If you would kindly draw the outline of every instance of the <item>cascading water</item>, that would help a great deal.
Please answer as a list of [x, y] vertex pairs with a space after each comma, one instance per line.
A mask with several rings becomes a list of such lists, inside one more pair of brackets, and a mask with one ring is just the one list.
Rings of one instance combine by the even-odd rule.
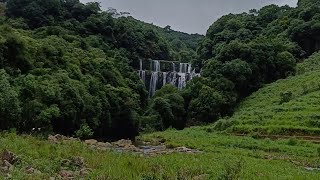
[[165, 86], [167, 82], [167, 72], [163, 72], [163, 86]]
[[141, 78], [143, 82], [146, 83], [146, 72], [147, 71], [143, 70], [143, 63], [141, 59], [140, 60], [140, 65], [139, 74], [140, 80]]
[[[149, 87], [146, 85], [149, 90], [149, 95], [150, 97], [154, 96], [156, 90], [166, 85], [167, 84], [171, 84], [181, 90], [186, 87], [187, 82], [195, 77], [200, 76], [200, 74], [197, 74], [190, 63], [179, 63], [177, 64], [173, 62], [171, 62], [171, 68], [172, 71], [162, 72], [161, 69], [161, 65], [159, 60], [150, 60], [150, 71], [149, 70], [144, 70], [144, 65], [142, 60], [140, 60], [139, 75], [141, 79], [142, 79], [144, 83], [149, 85]], [[168, 66], [164, 65], [164, 69], [168, 69]], [[177, 73], [176, 69], [176, 66], [178, 66], [179, 70]], [[166, 61], [163, 61], [163, 63], [170, 63], [170, 62]], [[151, 73], [145, 73], [148, 71]], [[169, 65], [169, 70], [170, 68], [170, 64]]]
[[151, 70], [152, 72], [150, 82], [149, 91], [149, 95], [150, 97], [154, 96], [155, 92], [157, 89], [157, 85], [159, 77], [159, 74], [161, 69], [160, 65], [160, 61], [154, 60], [155, 61], [151, 61], [151, 68], [152, 66]]

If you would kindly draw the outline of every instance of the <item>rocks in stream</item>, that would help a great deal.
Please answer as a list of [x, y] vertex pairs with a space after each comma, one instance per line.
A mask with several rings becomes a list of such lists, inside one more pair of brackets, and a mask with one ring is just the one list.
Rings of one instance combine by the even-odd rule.
[[[185, 147], [169, 147], [164, 144], [165, 140], [156, 143], [146, 142], [140, 142], [139, 145], [135, 145], [132, 141], [127, 139], [122, 139], [114, 142], [108, 143], [110, 142], [100, 142], [94, 139], [90, 139], [83, 141], [83, 143], [91, 148], [96, 150], [105, 151], [112, 150], [118, 152], [131, 152], [139, 154], [143, 156], [152, 156], [168, 154], [175, 153], [182, 153], [195, 154], [200, 153], [202, 152], [198, 150]], [[79, 141], [79, 139], [73, 138], [69, 138], [58, 134], [54, 136], [49, 136], [48, 139], [51, 142], [56, 143], [66, 141]]]

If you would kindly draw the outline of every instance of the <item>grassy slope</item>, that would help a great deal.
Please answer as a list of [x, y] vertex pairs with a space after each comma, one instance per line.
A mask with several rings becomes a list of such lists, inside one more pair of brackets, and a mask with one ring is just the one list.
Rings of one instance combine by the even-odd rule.
[[[299, 75], [291, 77], [287, 79], [281, 80], [266, 86], [255, 93], [241, 103], [233, 117], [229, 120], [233, 121], [233, 125], [229, 130], [240, 133], [249, 133], [258, 132], [262, 134], [301, 135], [320, 135], [320, 71], [319, 69], [320, 55], [316, 54], [303, 63], [298, 65], [298, 71]], [[292, 96], [289, 102], [281, 103], [281, 93], [292, 93]]]

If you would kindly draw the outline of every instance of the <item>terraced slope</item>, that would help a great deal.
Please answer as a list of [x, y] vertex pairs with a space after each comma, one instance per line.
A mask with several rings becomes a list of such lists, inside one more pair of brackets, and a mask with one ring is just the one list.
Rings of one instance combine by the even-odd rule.
[[298, 65], [298, 75], [281, 80], [266, 86], [255, 93], [242, 102], [237, 109], [235, 114], [228, 120], [223, 120], [219, 123], [217, 123], [218, 127], [227, 123], [227, 127], [231, 125], [228, 130], [234, 133], [244, 133], [242, 134], [255, 133], [273, 135], [298, 135], [302, 136], [313, 135], [320, 135], [320, 72], [319, 68], [320, 58], [320, 54], [315, 54], [303, 63]]

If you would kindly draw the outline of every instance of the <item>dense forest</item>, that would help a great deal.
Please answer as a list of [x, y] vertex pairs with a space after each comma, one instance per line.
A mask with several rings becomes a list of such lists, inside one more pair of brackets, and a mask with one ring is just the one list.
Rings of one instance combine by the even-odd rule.
[[[98, 2], [83, 4], [77, 0], [7, 0], [1, 5], [0, 12], [0, 69], [0, 130], [15, 130], [19, 132], [29, 132], [34, 128], [41, 128], [41, 133], [58, 133], [86, 138], [92, 136], [99, 138], [123, 138], [134, 137], [141, 131], [163, 130], [170, 127], [181, 129], [189, 125], [215, 122], [221, 117], [232, 115], [234, 109], [241, 100], [268, 83], [295, 74], [296, 63], [320, 49], [319, 33], [320, 2], [316, 0], [300, 0], [296, 8], [285, 6], [281, 7], [274, 5], [267, 6], [259, 10], [252, 10], [248, 13], [225, 15], [210, 27], [205, 37], [196, 34], [192, 35], [174, 31], [169, 26], [162, 28], [125, 16], [115, 17], [113, 13], [101, 10]], [[132, 66], [133, 61], [142, 58], [163, 59], [175, 61], [190, 62], [201, 72], [202, 77], [194, 78], [183, 91], [179, 91], [174, 87], [169, 85], [156, 92], [155, 96], [150, 99], [143, 83]]]

